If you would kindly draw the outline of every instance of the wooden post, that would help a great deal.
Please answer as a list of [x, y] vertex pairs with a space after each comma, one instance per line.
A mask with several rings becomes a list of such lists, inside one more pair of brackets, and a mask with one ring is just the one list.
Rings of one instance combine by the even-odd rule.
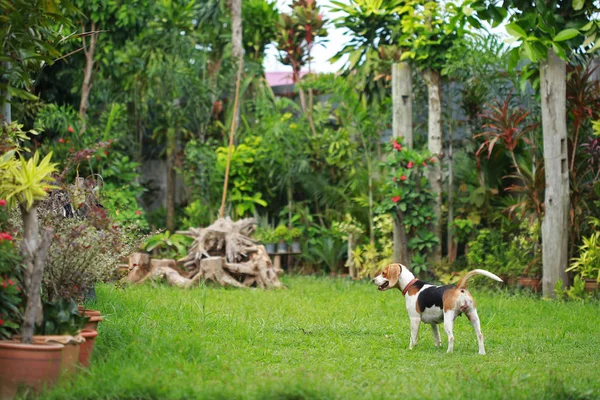
[[429, 177], [431, 189], [435, 196], [434, 211], [436, 217], [436, 221], [433, 228], [439, 243], [432, 249], [433, 260], [439, 262], [441, 258], [442, 230], [442, 181], [441, 160], [443, 153], [442, 141], [441, 82], [441, 76], [439, 71], [427, 70], [422, 73], [428, 89], [428, 148], [434, 160], [434, 163], [430, 170]]
[[[412, 117], [412, 78], [410, 65], [405, 62], [400, 63], [394, 63], [392, 66], [392, 87], [393, 109], [393, 124], [392, 129], [393, 137], [404, 137], [404, 145], [411, 150], [413, 146]], [[401, 214], [394, 218], [393, 237], [393, 261], [409, 266], [410, 262], [405, 229]]]
[[[6, 124], [10, 124], [12, 122], [11, 111], [11, 95], [8, 87], [10, 84], [10, 82], [7, 82], [7, 86], [4, 93], [4, 97], [2, 106], [2, 110], [3, 119]], [[6, 74], [8, 75], [10, 74], [11, 64], [10, 62], [5, 62], [4, 65]]]
[[542, 283], [544, 297], [554, 297], [554, 287], [560, 278], [564, 284], [568, 283], [565, 270], [568, 264], [568, 238], [569, 228], [568, 223], [569, 201], [569, 171], [567, 159], [566, 89], [566, 63], [557, 56], [551, 48], [548, 53], [547, 60], [541, 63], [540, 74], [541, 79], [540, 84], [542, 103], [542, 115], [544, 159], [546, 188], [545, 193], [545, 214], [542, 226], [543, 278]]

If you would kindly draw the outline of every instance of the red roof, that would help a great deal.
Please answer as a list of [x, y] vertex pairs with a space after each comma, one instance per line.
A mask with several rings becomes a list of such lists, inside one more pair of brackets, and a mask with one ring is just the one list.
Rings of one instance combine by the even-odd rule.
[[[276, 86], [290, 85], [293, 84], [292, 71], [281, 71], [279, 72], [265, 72], [265, 75], [267, 82], [271, 87]], [[300, 77], [304, 76], [304, 75], [308, 74], [308, 71], [300, 71]]]

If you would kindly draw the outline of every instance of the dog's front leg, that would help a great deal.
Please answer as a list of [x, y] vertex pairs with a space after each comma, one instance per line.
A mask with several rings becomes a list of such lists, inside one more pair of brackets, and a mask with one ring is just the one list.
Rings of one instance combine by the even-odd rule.
[[418, 335], [421, 321], [420, 317], [411, 317], [411, 333], [410, 344], [409, 349], [413, 349], [413, 347], [417, 345], [418, 339]]
[[437, 347], [441, 346], [441, 340], [440, 335], [439, 328], [438, 324], [431, 324], [432, 331], [433, 335], [434, 341], [435, 346]]

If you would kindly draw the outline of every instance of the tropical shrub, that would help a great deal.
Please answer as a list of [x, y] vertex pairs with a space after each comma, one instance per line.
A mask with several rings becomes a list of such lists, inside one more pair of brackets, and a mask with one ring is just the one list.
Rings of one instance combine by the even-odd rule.
[[23, 293], [21, 289], [22, 285], [22, 276], [23, 268], [22, 259], [13, 237], [14, 233], [12, 227], [9, 223], [9, 219], [6, 200], [0, 198], [0, 339], [5, 339], [9, 338], [16, 332], [20, 325], [22, 315]]
[[399, 218], [406, 230], [408, 238], [408, 248], [413, 259], [417, 257], [418, 264], [415, 273], [426, 270], [425, 257], [439, 241], [430, 226], [436, 220], [433, 208], [434, 195], [431, 191], [427, 171], [433, 160], [428, 153], [410, 149], [403, 148], [401, 137], [392, 140], [389, 146], [390, 153], [385, 163], [386, 169], [389, 173], [384, 189], [388, 196], [377, 208], [378, 213], [391, 213], [395, 218]]
[[194, 240], [190, 237], [182, 234], [170, 233], [167, 229], [167, 231], [153, 235], [147, 239], [143, 247], [145, 251], [152, 252], [155, 257], [178, 259], [186, 255], [187, 253], [188, 247]]
[[41, 335], [77, 335], [85, 325], [89, 317], [82, 315], [73, 299], [68, 300], [62, 299], [51, 302], [45, 302], [43, 305], [43, 320], [41, 325], [36, 327], [36, 334]]

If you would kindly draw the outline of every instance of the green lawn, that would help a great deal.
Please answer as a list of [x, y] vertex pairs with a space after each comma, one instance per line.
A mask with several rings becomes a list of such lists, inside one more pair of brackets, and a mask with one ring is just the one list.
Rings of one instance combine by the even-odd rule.
[[455, 324], [455, 353], [445, 353], [446, 337], [442, 330], [443, 348], [434, 348], [429, 326], [422, 326], [419, 347], [408, 351], [409, 326], [402, 296], [398, 290], [379, 293], [374, 285], [339, 279], [304, 277], [284, 277], [287, 290], [267, 291], [199, 287], [188, 291], [157, 285], [138, 286], [120, 290], [108, 285], [99, 287], [97, 304], [90, 304], [105, 314], [90, 370], [70, 380], [63, 379], [54, 390], [40, 396], [45, 399], [191, 399], [195, 398], [252, 399], [289, 399], [322, 398], [350, 399], [385, 398], [418, 399], [485, 399], [489, 398], [524, 399], [600, 398], [600, 315], [598, 302], [586, 304], [554, 302], [523, 295], [513, 296], [500, 291], [472, 290], [477, 301], [488, 355], [478, 356], [475, 336], [467, 319], [461, 316]]

